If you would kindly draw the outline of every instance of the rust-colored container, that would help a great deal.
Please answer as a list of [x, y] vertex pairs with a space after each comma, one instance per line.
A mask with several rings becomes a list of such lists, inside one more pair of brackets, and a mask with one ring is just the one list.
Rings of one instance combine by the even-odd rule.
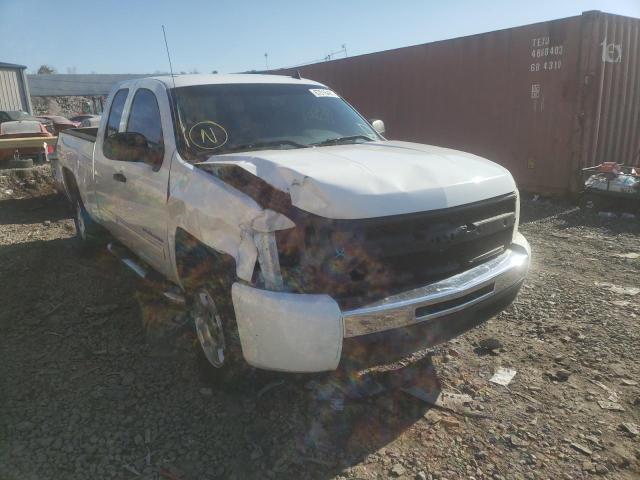
[[448, 40], [272, 72], [292, 75], [297, 69], [303, 76], [328, 84], [369, 118], [380, 118], [386, 122], [388, 138], [439, 145], [471, 152], [498, 162], [510, 170], [522, 189], [543, 193], [561, 193], [579, 190], [580, 168], [606, 161], [640, 165], [640, 20], [593, 11], [574, 17]]

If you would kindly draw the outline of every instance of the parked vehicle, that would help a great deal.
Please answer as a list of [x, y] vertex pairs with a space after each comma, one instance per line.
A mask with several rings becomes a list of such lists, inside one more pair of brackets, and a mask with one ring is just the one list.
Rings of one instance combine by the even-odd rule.
[[70, 128], [76, 128], [80, 126], [80, 122], [75, 122], [68, 119], [62, 116], [56, 115], [40, 115], [35, 118], [44, 120], [48, 120], [52, 122], [54, 131], [52, 133], [57, 136], [61, 131]]
[[53, 142], [48, 142], [46, 151], [44, 145], [47, 139], [52, 137], [43, 124], [36, 121], [24, 120], [26, 121], [17, 121], [3, 122], [0, 126], [0, 140], [42, 138], [43, 142], [38, 142], [34, 145], [15, 147], [5, 147], [0, 142], [0, 162], [5, 163], [5, 166], [11, 168], [22, 168], [32, 166], [34, 158], [40, 161], [46, 158], [47, 153], [53, 152]]
[[53, 122], [51, 120], [42, 118], [35, 117], [31, 115], [26, 112], [20, 111], [0, 111], [0, 124], [5, 122], [16, 121], [36, 121], [44, 125], [47, 130], [48, 131], [53, 134], [54, 132]]
[[81, 121], [80, 123], [80, 127], [86, 128], [87, 127], [98, 127], [101, 120], [101, 116], [92, 116]]
[[513, 178], [505, 168], [477, 156], [444, 148], [383, 139], [383, 122], [368, 122], [327, 86], [305, 79], [263, 75], [183, 75], [130, 80], [115, 86], [99, 128], [71, 129], [60, 132], [55, 176], [74, 208], [78, 240], [91, 245], [105, 228], [114, 238], [107, 248], [141, 276], [152, 278], [170, 299], [187, 300], [204, 355], [224, 378], [245, 362], [254, 367], [284, 371], [313, 372], [336, 369], [342, 361], [386, 361], [447, 340], [487, 320], [512, 302], [527, 275], [530, 253], [528, 243], [518, 231], [519, 197]]
[[98, 117], [99, 119], [99, 115], [87, 114], [81, 114], [70, 117], [69, 118], [70, 121], [81, 123], [85, 120]]

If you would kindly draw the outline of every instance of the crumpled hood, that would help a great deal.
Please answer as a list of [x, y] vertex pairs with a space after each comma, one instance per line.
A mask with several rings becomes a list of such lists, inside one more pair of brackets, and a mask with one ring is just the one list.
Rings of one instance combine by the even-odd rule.
[[289, 193], [293, 205], [303, 210], [323, 217], [337, 219], [361, 219], [441, 209], [479, 201], [513, 192], [517, 188], [510, 173], [501, 166], [475, 155], [445, 148], [398, 141], [382, 141], [355, 144], [286, 150], [272, 150], [213, 156], [204, 163], [212, 165], [233, 164], [255, 175], [279, 190]]

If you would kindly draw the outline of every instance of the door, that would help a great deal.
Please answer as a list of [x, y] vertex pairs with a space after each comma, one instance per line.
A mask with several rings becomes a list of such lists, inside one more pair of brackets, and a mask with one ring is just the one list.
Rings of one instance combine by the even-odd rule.
[[105, 155], [104, 148], [104, 140], [118, 133], [122, 122], [126, 102], [129, 92], [129, 88], [123, 88], [116, 92], [111, 102], [104, 134], [101, 138], [97, 138], [94, 153], [95, 196], [97, 205], [97, 218], [114, 236], [119, 237], [118, 226], [116, 219], [119, 208], [119, 201], [124, 190], [124, 184], [119, 181], [119, 174], [123, 163], [116, 158], [110, 158]]
[[147, 88], [137, 88], [132, 98], [124, 131], [143, 135], [146, 140], [148, 148], [144, 158], [140, 158], [135, 161], [120, 161], [114, 179], [120, 183], [116, 220], [122, 241], [138, 255], [157, 270], [163, 272], [168, 260], [167, 241], [167, 195], [170, 157], [172, 153], [166, 149], [159, 105], [155, 93]]

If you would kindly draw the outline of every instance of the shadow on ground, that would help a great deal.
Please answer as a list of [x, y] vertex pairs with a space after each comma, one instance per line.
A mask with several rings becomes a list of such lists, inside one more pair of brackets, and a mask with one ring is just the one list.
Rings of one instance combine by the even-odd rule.
[[623, 208], [614, 209], [610, 212], [602, 213], [582, 210], [575, 204], [564, 201], [551, 201], [543, 199], [534, 202], [530, 199], [523, 199], [521, 203], [521, 212], [520, 223], [524, 225], [534, 222], [555, 222], [560, 229], [585, 227], [596, 228], [604, 233], [613, 235], [622, 234], [640, 234], [640, 214], [631, 214]]
[[61, 195], [55, 194], [45, 196], [25, 198], [23, 199], [7, 199], [0, 201], [0, 224], [26, 224], [41, 223], [45, 221], [57, 221], [62, 219], [71, 218], [71, 213], [66, 204], [65, 200]]
[[[319, 384], [331, 384], [331, 375], [292, 375], [258, 372], [243, 389], [223, 388], [211, 381], [196, 353], [196, 341], [183, 312], [153, 295], [108, 254], [79, 255], [71, 232], [61, 238], [62, 229], [51, 229], [50, 238], [0, 247], [0, 275], [3, 280], [0, 302], [2, 405], [0, 459], [1, 478], [247, 478], [331, 478], [394, 440], [424, 415], [428, 405], [394, 388], [357, 400], [345, 400], [343, 406], [318, 398], [317, 389], [307, 388], [312, 380]], [[63, 204], [53, 197], [0, 202], [0, 222], [25, 224], [68, 217]], [[355, 377], [351, 371], [336, 375], [346, 384]], [[384, 371], [376, 380], [391, 385]], [[434, 375], [425, 359], [425, 375]]]

